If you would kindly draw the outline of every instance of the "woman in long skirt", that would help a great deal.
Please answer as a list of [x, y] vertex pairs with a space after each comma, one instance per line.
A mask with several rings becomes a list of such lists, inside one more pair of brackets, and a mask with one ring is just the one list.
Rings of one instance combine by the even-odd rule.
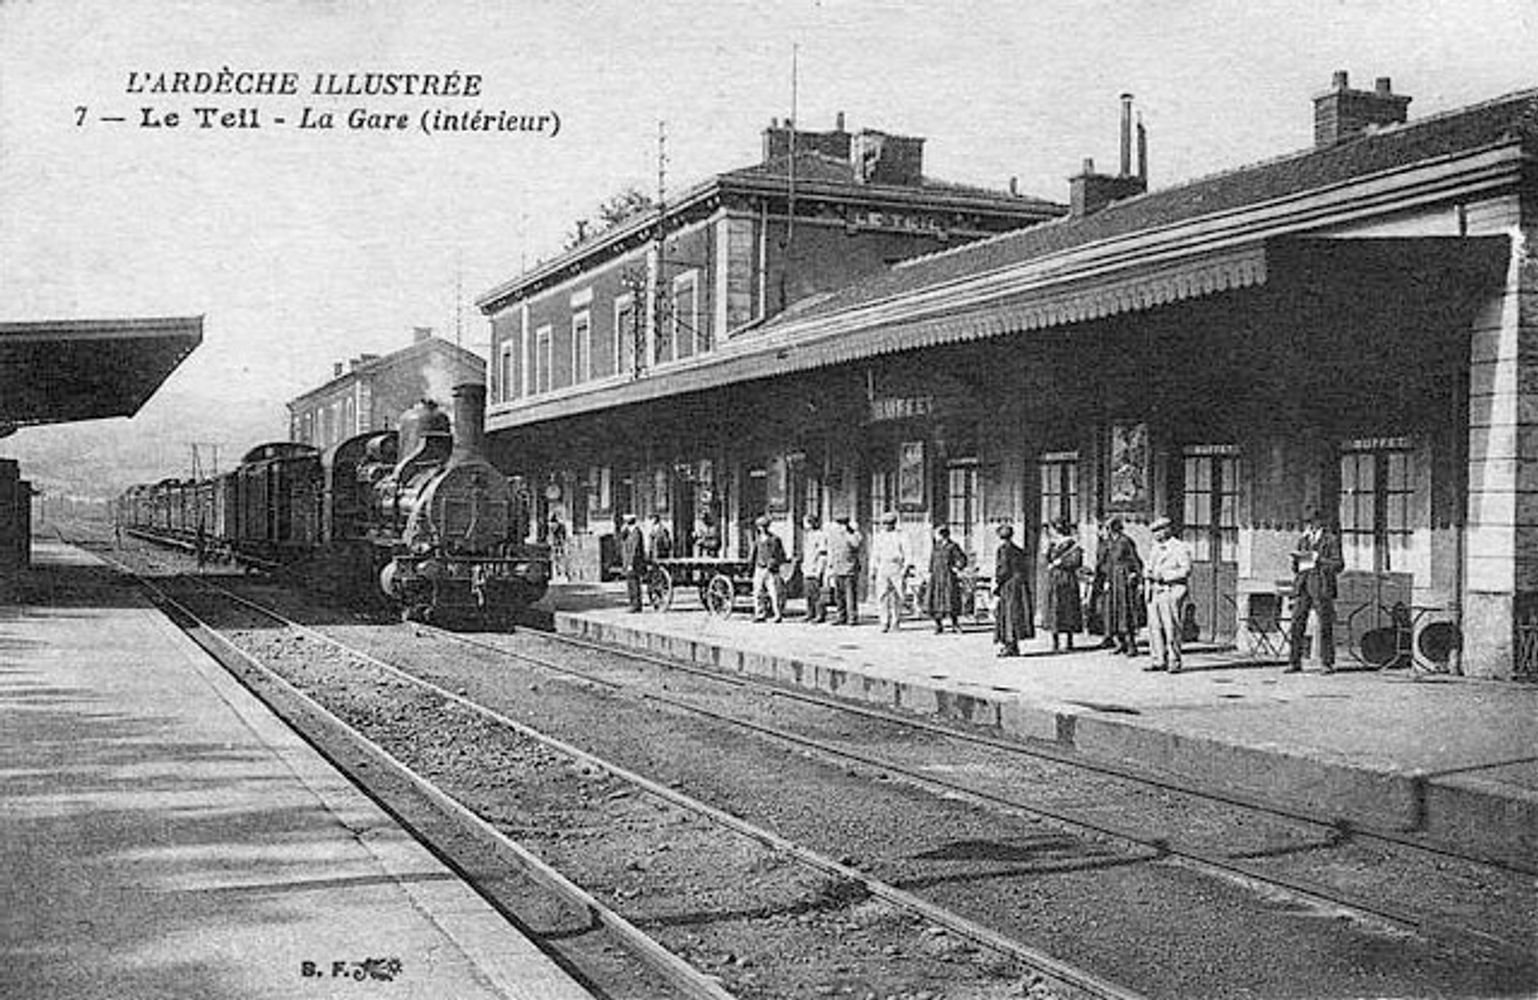
[[1065, 517], [1052, 523], [1052, 535], [1046, 551], [1045, 565], [1047, 582], [1043, 598], [1043, 620], [1052, 633], [1052, 649], [1058, 652], [1061, 633], [1065, 635], [1068, 650], [1073, 650], [1074, 633], [1083, 629], [1083, 612], [1079, 589], [1079, 571], [1083, 564], [1083, 553], [1071, 525]]
[[1141, 581], [1143, 565], [1134, 542], [1124, 534], [1122, 522], [1118, 518], [1111, 520], [1102, 555], [1101, 570], [1105, 578], [1104, 616], [1107, 635], [1116, 639], [1118, 652], [1131, 656], [1137, 656], [1137, 632], [1146, 622], [1146, 609], [1141, 596]]
[[1021, 639], [1034, 637], [1033, 612], [1029, 580], [1032, 570], [1031, 560], [1025, 551], [1012, 541], [1013, 530], [1011, 525], [1000, 525], [996, 532], [1001, 541], [996, 554], [995, 585], [997, 598], [994, 637], [999, 648], [998, 657], [1020, 656], [1019, 643]]
[[948, 526], [940, 525], [935, 528], [926, 598], [927, 612], [934, 621], [936, 634], [943, 633], [943, 619], [949, 615], [953, 631], [960, 634], [959, 618], [962, 594], [957, 574], [966, 566], [967, 558], [961, 547], [951, 540]]

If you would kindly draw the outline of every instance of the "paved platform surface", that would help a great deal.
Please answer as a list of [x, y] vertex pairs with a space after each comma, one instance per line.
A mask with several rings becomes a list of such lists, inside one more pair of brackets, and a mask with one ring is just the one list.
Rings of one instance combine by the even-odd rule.
[[559, 630], [735, 671], [752, 673], [862, 701], [993, 726], [1005, 734], [1051, 741], [1093, 757], [1130, 762], [1183, 781], [1218, 786], [1351, 821], [1405, 831], [1538, 865], [1538, 686], [1391, 671], [1343, 669], [1334, 674], [1283, 674], [1279, 663], [1264, 664], [1232, 651], [1191, 652], [1182, 675], [1143, 672], [1148, 655], [1131, 659], [1096, 648], [1054, 654], [1046, 635], [1024, 645], [1022, 658], [997, 659], [988, 626], [963, 622], [964, 634], [935, 635], [930, 621], [909, 620], [895, 633], [881, 633], [871, 604], [856, 628], [802, 623], [803, 604], [792, 600], [785, 622], [754, 624], [743, 608], [725, 621], [706, 614], [691, 593], [681, 590], [672, 611], [627, 613], [622, 584], [555, 585], [549, 598]]
[[[34, 1000], [388, 996], [394, 998], [575, 998], [589, 995], [126, 585], [88, 555], [62, 546], [34, 543], [34, 566], [0, 608], [0, 997]], [[369, 959], [380, 960], [377, 978], [361, 968]]]

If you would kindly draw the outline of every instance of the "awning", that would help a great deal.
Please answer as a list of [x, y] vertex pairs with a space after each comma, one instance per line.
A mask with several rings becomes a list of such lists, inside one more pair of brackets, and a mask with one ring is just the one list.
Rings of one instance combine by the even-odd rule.
[[1038, 271], [982, 291], [948, 294], [945, 288], [800, 321], [788, 314], [761, 331], [688, 361], [638, 378], [586, 385], [492, 412], [488, 429], [493, 431], [741, 382], [935, 346], [1063, 326], [1264, 285], [1291, 289], [1355, 281], [1380, 287], [1384, 281], [1408, 288], [1434, 281], [1470, 288], [1498, 286], [1504, 279], [1511, 244], [1508, 237], [1324, 238], [1282, 236], [1256, 240], [1219, 250], [1155, 259], [1124, 259], [1097, 266], [1054, 267], [1046, 260]]
[[0, 322], [0, 429], [24, 425], [53, 423], [133, 415], [175, 369], [202, 341], [202, 316], [168, 318]]

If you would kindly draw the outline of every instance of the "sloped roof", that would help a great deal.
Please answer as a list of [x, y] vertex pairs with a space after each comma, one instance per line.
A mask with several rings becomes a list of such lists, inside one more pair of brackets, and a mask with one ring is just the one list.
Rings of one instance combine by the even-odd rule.
[[436, 336], [429, 336], [406, 347], [382, 356], [368, 357], [349, 364], [343, 373], [293, 398], [286, 404], [290, 409], [314, 397], [324, 395], [345, 384], [403, 364], [410, 363], [425, 354], [440, 353], [474, 367], [478, 367], [484, 374], [485, 360], [475, 352]]
[[202, 341], [203, 316], [158, 318], [0, 322], [0, 425], [44, 424], [133, 415], [175, 369]]
[[[967, 185], [926, 176], [920, 178], [918, 185], [884, 185], [861, 181], [852, 161], [829, 155], [816, 150], [806, 150], [795, 153], [794, 172], [798, 183], [820, 183], [857, 186], [875, 195], [911, 195], [916, 192], [932, 195], [986, 199], [990, 206], [1063, 212], [1067, 206], [1043, 198], [974, 185]], [[718, 176], [725, 181], [734, 180], [773, 179], [778, 182], [790, 176], [792, 164], [790, 156], [781, 156], [768, 161], [725, 172]]]
[[801, 320], [975, 276], [1084, 245], [1246, 207], [1364, 177], [1410, 164], [1515, 141], [1538, 149], [1538, 89], [1528, 89], [1479, 104], [1372, 132], [1331, 146], [1306, 150], [1119, 201], [1089, 216], [1057, 220], [900, 263], [781, 318], [786, 321]]

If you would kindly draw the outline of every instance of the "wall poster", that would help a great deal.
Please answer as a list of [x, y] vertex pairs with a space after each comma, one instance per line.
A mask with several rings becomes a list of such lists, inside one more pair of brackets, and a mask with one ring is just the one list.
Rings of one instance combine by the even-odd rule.
[[1150, 505], [1151, 458], [1147, 422], [1111, 424], [1107, 506], [1120, 510], [1147, 509]]
[[900, 444], [897, 491], [899, 505], [906, 510], [924, 509], [925, 505], [925, 443], [921, 441], [907, 441]]

